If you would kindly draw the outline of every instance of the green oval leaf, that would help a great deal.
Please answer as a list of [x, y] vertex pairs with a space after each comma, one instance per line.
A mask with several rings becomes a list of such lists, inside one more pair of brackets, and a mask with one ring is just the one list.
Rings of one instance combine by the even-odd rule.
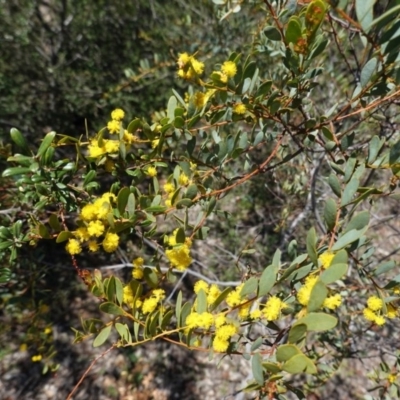
[[325, 204], [324, 211], [324, 219], [327, 225], [329, 231], [333, 230], [336, 224], [337, 206], [336, 201], [330, 198], [329, 197]]
[[93, 343], [93, 347], [98, 347], [105, 343], [109, 336], [110, 335], [112, 326], [110, 325], [105, 327], [100, 331], [100, 332], [95, 339]]
[[344, 233], [348, 232], [354, 229], [359, 230], [363, 229], [369, 225], [370, 217], [370, 213], [367, 211], [362, 211], [353, 217], [345, 228]]
[[316, 283], [311, 290], [309, 302], [307, 305], [307, 311], [310, 312], [318, 310], [322, 305], [328, 294], [328, 290], [325, 285], [324, 283], [319, 280]]
[[363, 87], [367, 86], [371, 79], [376, 69], [378, 62], [377, 58], [372, 58], [365, 64], [361, 72], [360, 79], [361, 86]]
[[324, 331], [332, 329], [336, 326], [338, 321], [336, 317], [328, 314], [319, 312], [320, 313], [310, 313], [296, 322], [295, 325], [302, 324], [307, 325], [307, 331]]
[[311, 228], [308, 232], [306, 242], [307, 252], [311, 260], [314, 264], [314, 265], [318, 265], [318, 257], [316, 248], [316, 244], [317, 240], [315, 228]]
[[50, 146], [54, 139], [56, 135], [56, 132], [49, 132], [44, 138], [38, 150], [37, 155], [39, 157], [41, 157], [46, 151]]
[[202, 289], [198, 291], [197, 298], [197, 307], [196, 309], [199, 314], [203, 314], [202, 313], [207, 311], [207, 296], [204, 290]]
[[30, 154], [30, 150], [27, 142], [25, 138], [19, 130], [15, 128], [11, 128], [10, 133], [11, 138], [17, 146], [21, 149], [24, 154], [28, 155]]
[[100, 305], [99, 308], [101, 311], [107, 314], [116, 315], [124, 315], [125, 313], [123, 309], [115, 304], [110, 302], [105, 302]]
[[285, 38], [288, 43], [292, 43], [296, 44], [301, 37], [302, 37], [302, 33], [301, 24], [299, 21], [298, 17], [295, 16], [290, 18], [285, 34]]
[[120, 213], [122, 216], [125, 212], [125, 210], [128, 203], [128, 199], [130, 194], [131, 194], [130, 189], [126, 187], [123, 187], [119, 192], [117, 198], [117, 206]]
[[277, 361], [282, 362], [283, 362], [288, 360], [296, 355], [301, 354], [301, 353], [300, 349], [296, 346], [292, 344], [284, 344], [280, 346], [279, 346], [276, 352], [276, 357]]
[[334, 252], [342, 249], [361, 238], [368, 228], [369, 227], [365, 227], [364, 229], [359, 230], [353, 229], [341, 236], [339, 238], [335, 244], [333, 246], [331, 250]]
[[256, 297], [258, 285], [258, 279], [254, 277], [250, 277], [244, 284], [240, 293], [240, 297], [242, 298], [248, 295], [248, 294], [252, 294]]
[[343, 263], [336, 263], [338, 264], [333, 264], [328, 268], [322, 272], [320, 276], [320, 280], [324, 283], [326, 284], [330, 284], [340, 279], [346, 274], [348, 269], [348, 265]]
[[275, 266], [273, 265], [269, 265], [263, 272], [260, 278], [259, 285], [259, 291], [258, 293], [259, 297], [263, 296], [269, 293], [276, 281], [278, 270], [279, 269]]
[[328, 183], [335, 195], [340, 198], [342, 193], [341, 186], [340, 182], [336, 175], [332, 174], [331, 174], [328, 179]]
[[353, 197], [357, 191], [359, 186], [359, 179], [355, 178], [352, 178], [351, 180], [346, 186], [343, 192], [341, 203], [341, 207], [345, 206], [350, 203], [353, 199]]
[[30, 168], [26, 167], [10, 167], [12, 168], [8, 168], [2, 172], [2, 177], [7, 177], [17, 175], [22, 175], [30, 172]]
[[158, 277], [154, 269], [152, 268], [144, 268], [144, 278], [149, 285], [150, 286], [153, 288], [157, 288], [158, 286]]
[[259, 385], [263, 385], [264, 383], [264, 376], [263, 372], [262, 359], [260, 354], [258, 353], [257, 353], [253, 355], [252, 360], [252, 370], [253, 376], [256, 381]]
[[298, 324], [294, 326], [293, 325], [289, 332], [288, 341], [290, 343], [297, 343], [300, 341], [304, 339], [307, 331], [307, 325], [303, 324]]
[[73, 236], [72, 232], [68, 231], [63, 231], [59, 233], [56, 240], [56, 243], [61, 243], [73, 237]]
[[366, 33], [370, 27], [373, 20], [373, 8], [376, 0], [356, 0], [355, 5], [356, 12], [357, 18], [362, 28]]
[[294, 374], [301, 373], [306, 373], [313, 374], [317, 373], [317, 370], [313, 362], [307, 357], [303, 354], [299, 354], [295, 356], [294, 356], [283, 365], [282, 369], [287, 372]]
[[197, 185], [195, 184], [190, 184], [186, 190], [184, 197], [186, 198], [193, 199], [196, 197], [198, 190]]

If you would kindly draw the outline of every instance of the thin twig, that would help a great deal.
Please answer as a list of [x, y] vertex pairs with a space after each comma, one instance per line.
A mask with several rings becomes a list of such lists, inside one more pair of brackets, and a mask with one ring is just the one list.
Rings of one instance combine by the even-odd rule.
[[71, 400], [73, 395], [82, 383], [85, 378], [90, 371], [98, 360], [107, 354], [116, 347], [116, 344], [113, 344], [113, 345], [100, 355], [93, 360], [80, 379], [73, 389], [69, 394], [66, 400]]

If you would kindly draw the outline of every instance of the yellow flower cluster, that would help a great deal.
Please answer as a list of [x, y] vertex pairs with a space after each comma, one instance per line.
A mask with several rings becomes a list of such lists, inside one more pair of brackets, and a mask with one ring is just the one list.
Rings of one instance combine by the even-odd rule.
[[186, 319], [185, 323], [186, 323], [188, 329], [201, 328], [207, 329], [208, 330], [212, 326], [214, 322], [214, 318], [212, 314], [208, 312], [204, 312], [200, 314], [196, 312], [191, 312]]
[[188, 239], [186, 239], [185, 243], [173, 245], [172, 249], [167, 249], [165, 252], [168, 259], [173, 267], [181, 271], [186, 270], [192, 262], [192, 257], [191, 259], [190, 253], [191, 241]]
[[[318, 280], [318, 276], [308, 276], [305, 281], [304, 285], [300, 287], [297, 294], [297, 298], [300, 304], [304, 306], [307, 306], [310, 300], [311, 291]], [[324, 307], [333, 310], [340, 306], [342, 301], [342, 298], [340, 294], [334, 294], [336, 295], [329, 296], [325, 299], [322, 305]]]
[[234, 61], [226, 61], [222, 64], [221, 69], [221, 71], [213, 71], [213, 75], [218, 75], [219, 80], [224, 83], [228, 82], [229, 78], [232, 78], [236, 75], [237, 71], [237, 67]]
[[42, 359], [42, 355], [38, 354], [40, 355], [35, 355], [31, 357], [32, 362], [40, 362]]
[[325, 299], [323, 305], [323, 307], [333, 310], [340, 306], [342, 302], [342, 298], [340, 294], [337, 294], [330, 296]]
[[242, 115], [240, 114], [245, 114], [247, 109], [245, 105], [246, 104], [240, 103], [236, 103], [233, 108], [233, 112], [236, 114]]
[[383, 315], [383, 306], [384, 304], [382, 299], [375, 295], [369, 297], [367, 301], [367, 307], [363, 311], [364, 318], [374, 323], [379, 326], [384, 325], [386, 321], [386, 317], [392, 319], [398, 316], [397, 309], [393, 305], [389, 304], [386, 305], [386, 314]]
[[[128, 285], [125, 286], [123, 290], [123, 303], [127, 304], [128, 306], [133, 307], [135, 298], [135, 295], [132, 290], [132, 288], [129, 283]], [[138, 299], [136, 299], [135, 305], [138, 310], [142, 305], [143, 304], [142, 300]]]
[[[120, 147], [120, 135], [117, 140], [114, 140], [102, 138], [99, 141], [99, 138], [95, 138], [91, 139], [88, 148], [89, 157], [97, 158], [104, 155], [109, 154], [114, 154], [118, 152]], [[119, 135], [122, 127], [122, 120], [125, 115], [124, 111], [121, 109], [116, 109], [112, 111], [111, 116], [112, 120], [107, 123], [107, 127], [108, 131], [111, 135]], [[138, 137], [130, 133], [124, 128], [123, 133], [122, 140], [125, 144], [130, 145], [134, 143], [140, 141]], [[110, 171], [114, 165], [109, 164], [106, 169]]]
[[103, 155], [110, 153], [115, 153], [119, 151], [119, 145], [120, 147], [119, 141], [115, 140], [102, 139], [102, 144], [100, 147], [98, 139], [95, 138], [90, 141], [89, 147], [88, 145], [89, 157], [91, 157], [96, 158]]
[[154, 291], [153, 289], [151, 296], [144, 300], [142, 306], [142, 310], [143, 314], [148, 314], [154, 311], [159, 303], [161, 303], [165, 298], [165, 291], [162, 289], [155, 289]]
[[330, 267], [335, 254], [329, 251], [322, 253], [318, 258], [319, 262], [320, 260], [321, 266], [325, 269], [326, 269]]
[[107, 127], [108, 131], [112, 134], [119, 134], [121, 126], [122, 126], [121, 121], [124, 118], [125, 114], [123, 110], [121, 109], [116, 109], [112, 111], [111, 116], [112, 120], [108, 122]]
[[229, 345], [229, 341], [233, 335], [234, 336], [238, 331], [238, 327], [237, 327], [231, 323], [227, 323], [222, 325], [216, 329], [215, 336], [213, 340], [213, 347], [214, 351], [219, 352], [224, 352], [228, 349]]
[[114, 194], [107, 192], [93, 202], [88, 204], [81, 209], [80, 218], [82, 225], [76, 231], [72, 232], [74, 238], [69, 239], [66, 246], [66, 249], [69, 254], [74, 255], [79, 254], [82, 250], [82, 243], [87, 242], [90, 251], [97, 251], [99, 247], [98, 238], [104, 235], [102, 246], [106, 252], [113, 252], [117, 249], [119, 242], [119, 236], [115, 233], [109, 231], [109, 216], [112, 215], [112, 205], [111, 203], [116, 201], [116, 197]]
[[194, 286], [194, 291], [197, 295], [201, 289], [206, 293], [207, 297], [207, 304], [212, 305], [216, 300], [221, 293], [221, 292], [217, 285], [215, 284], [210, 285], [204, 281], [202, 280], [198, 280]]
[[179, 177], [178, 182], [181, 186], [187, 186], [189, 183], [189, 178], [186, 174], [182, 172]]
[[178, 76], [184, 79], [192, 79], [199, 75], [201, 75], [204, 71], [204, 63], [197, 60], [194, 56], [190, 56], [187, 52], [180, 54], [177, 62], [178, 66]]
[[222, 64], [221, 68], [221, 72], [227, 76], [229, 78], [231, 78], [235, 76], [237, 72], [237, 68], [236, 64], [232, 61], [226, 61]]
[[[136, 309], [141, 309], [143, 314], [149, 314], [153, 312], [156, 308], [158, 304], [162, 302], [165, 298], [165, 291], [162, 289], [154, 289], [151, 293], [149, 297], [148, 297], [142, 301], [141, 299], [136, 299], [135, 305]], [[124, 287], [123, 292], [123, 303], [127, 304], [128, 306], [133, 307], [135, 299], [135, 295], [132, 291], [132, 286], [129, 284]]]
[[144, 274], [143, 269], [144, 261], [142, 257], [139, 257], [132, 261], [133, 266], [133, 270], [132, 273], [133, 278], [138, 280], [142, 279]]
[[148, 167], [147, 171], [147, 175], [151, 177], [155, 177], [157, 174], [157, 169], [153, 166], [149, 166], [151, 167]]
[[242, 284], [238, 286], [234, 290], [230, 292], [225, 300], [229, 307], [233, 308], [241, 304], [242, 302], [242, 298], [240, 294], [244, 284]]
[[281, 299], [276, 296], [271, 296], [268, 300], [263, 309], [262, 312], [263, 317], [268, 321], [274, 321], [278, 319], [281, 313], [281, 310], [287, 306]]

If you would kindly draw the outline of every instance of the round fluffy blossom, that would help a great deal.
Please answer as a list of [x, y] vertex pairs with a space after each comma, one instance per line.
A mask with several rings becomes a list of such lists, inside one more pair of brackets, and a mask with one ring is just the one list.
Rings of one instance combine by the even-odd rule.
[[137, 136], [131, 133], [130, 133], [126, 130], [124, 130], [124, 134], [123, 139], [127, 144], [133, 144], [133, 143], [138, 141], [140, 139]]
[[264, 317], [269, 321], [274, 321], [278, 319], [280, 315], [281, 311], [285, 306], [285, 304], [281, 299], [276, 296], [271, 296], [268, 300], [262, 312], [263, 312]]
[[106, 151], [104, 147], [100, 147], [98, 144], [98, 140], [96, 139], [92, 139], [88, 147], [89, 154], [89, 158], [90, 157], [96, 158], [106, 153]]
[[104, 140], [105, 144], [104, 148], [107, 153], [113, 153], [118, 152], [119, 148], [119, 141], [115, 140]]
[[199, 75], [203, 73], [204, 69], [204, 63], [199, 61], [193, 57], [192, 56], [191, 61], [192, 67], [195, 72]]
[[206, 101], [206, 97], [204, 93], [200, 92], [196, 92], [193, 96], [193, 103], [197, 108], [201, 108], [205, 105]]
[[95, 205], [91, 204], [88, 204], [82, 208], [80, 216], [85, 221], [89, 221], [93, 220], [97, 218], [97, 208]]
[[175, 186], [171, 183], [166, 183], [163, 187], [165, 192], [168, 193], [173, 193], [175, 190]]
[[119, 121], [123, 119], [125, 115], [124, 111], [122, 109], [116, 108], [118, 109], [113, 110], [111, 114], [111, 117], [114, 121], [115, 120]]
[[316, 276], [308, 276], [306, 279], [305, 284], [299, 289], [297, 294], [297, 298], [300, 304], [304, 306], [308, 305], [310, 299], [310, 295], [312, 290], [318, 279], [318, 277]]
[[254, 320], [256, 320], [260, 318], [261, 318], [262, 314], [261, 310], [257, 308], [257, 309], [254, 310], [250, 312], [250, 318]]
[[208, 293], [209, 289], [209, 284], [202, 280], [200, 280], [196, 282], [194, 286], [194, 291], [197, 295], [202, 288], [206, 294]]
[[238, 328], [235, 325], [231, 324], [226, 324], [222, 326], [217, 328], [216, 331], [216, 336], [222, 339], [227, 340], [231, 338], [233, 336], [238, 332]]
[[74, 255], [81, 253], [82, 249], [80, 244], [78, 240], [74, 239], [69, 239], [67, 245], [66, 244], [66, 249], [69, 254]]
[[367, 308], [366, 307], [363, 311], [364, 318], [368, 320], [369, 321], [374, 321], [376, 317], [376, 315], [371, 309]]
[[228, 340], [221, 339], [220, 337], [216, 336], [213, 341], [213, 347], [214, 351], [219, 352], [225, 352], [228, 348], [229, 344]]
[[383, 300], [376, 296], [372, 296], [368, 298], [367, 302], [368, 308], [372, 310], [373, 311], [378, 311], [382, 308], [383, 304]]
[[153, 177], [155, 177], [157, 175], [157, 171], [155, 167], [151, 166], [147, 169], [147, 172], [148, 176]]
[[114, 119], [110, 121], [109, 121], [107, 125], [107, 127], [108, 131], [112, 134], [117, 134], [119, 133], [121, 124], [120, 121], [114, 120]]
[[239, 308], [238, 316], [242, 319], [247, 319], [249, 317], [251, 304], [247, 304], [242, 306]]
[[188, 176], [184, 173], [180, 174], [178, 181], [181, 186], [185, 186], [188, 185], [189, 181], [189, 180]]
[[87, 229], [88, 233], [92, 236], [98, 237], [102, 235], [105, 229], [104, 225], [101, 221], [97, 220], [89, 222]]
[[94, 252], [98, 251], [99, 247], [99, 244], [94, 240], [92, 240], [88, 242], [88, 245], [89, 251]]
[[183, 68], [190, 60], [191, 57], [190, 57], [188, 53], [184, 52], [186, 53], [180, 53], [178, 59], [178, 66], [179, 68]]
[[123, 289], [123, 302], [128, 305], [133, 305], [134, 297], [131, 286], [128, 283]]
[[142, 257], [138, 257], [132, 261], [133, 266], [137, 268], [142, 267], [143, 267], [144, 263], [144, 259]]
[[233, 308], [241, 303], [241, 298], [240, 294], [241, 288], [239, 291], [236, 287], [236, 290], [230, 292], [226, 298], [226, 300], [225, 300], [229, 307]]
[[381, 326], [385, 324], [386, 320], [384, 316], [376, 314], [373, 310], [369, 308], [365, 308], [363, 311], [364, 318], [374, 323], [379, 326]]
[[235, 63], [231, 61], [226, 61], [222, 64], [221, 69], [221, 71], [228, 77], [230, 78], [235, 76], [237, 72], [237, 68]]
[[326, 298], [323, 303], [323, 307], [333, 310], [340, 306], [342, 302], [342, 298], [340, 294], [336, 294]]
[[374, 322], [375, 322], [376, 325], [381, 326], [385, 324], [386, 322], [385, 318], [382, 316], [381, 315], [377, 315]]
[[134, 267], [132, 271], [132, 277], [137, 280], [143, 279], [144, 273], [143, 269], [139, 267], [140, 268]]
[[156, 309], [158, 302], [156, 298], [152, 297], [145, 299], [142, 306], [142, 310], [143, 314], [148, 314], [152, 312]]
[[213, 324], [214, 322], [214, 318], [212, 314], [207, 312], [204, 312], [200, 314], [199, 319], [200, 327], [205, 329], [209, 329]]
[[187, 317], [185, 321], [185, 323], [189, 329], [194, 329], [192, 328], [200, 327], [201, 321], [200, 314], [199, 314], [196, 312], [191, 312]]
[[89, 232], [88, 232], [87, 228], [83, 227], [79, 227], [75, 232], [73, 232], [75, 237], [81, 241], [82, 242], [88, 240], [89, 240], [90, 236]]
[[109, 233], [111, 232], [107, 233], [102, 243], [103, 249], [107, 252], [113, 252], [118, 248], [119, 240], [119, 236], [115, 233]]
[[318, 257], [318, 259], [324, 269], [329, 268], [335, 255], [332, 252], [328, 251], [323, 253]]
[[190, 255], [190, 250], [188, 245], [186, 244], [182, 244], [182, 245], [174, 247], [174, 248], [166, 250], [166, 255], [169, 261], [171, 262], [172, 266], [181, 271], [186, 270], [184, 269], [188, 268], [192, 261], [192, 259]]
[[392, 304], [388, 304], [387, 307], [387, 311], [386, 316], [391, 319], [396, 318], [397, 316], [397, 310]]
[[247, 109], [245, 105], [246, 104], [241, 103], [237, 103], [233, 108], [233, 112], [237, 114], [245, 114], [245, 113]]
[[219, 296], [221, 292], [216, 284], [212, 284], [209, 289], [207, 296], [207, 302], [208, 304], [212, 304], [216, 301]]
[[225, 324], [226, 322], [226, 318], [225, 314], [218, 314], [218, 315], [213, 318], [215, 318], [215, 322], [214, 323], [216, 328], [218, 328]]

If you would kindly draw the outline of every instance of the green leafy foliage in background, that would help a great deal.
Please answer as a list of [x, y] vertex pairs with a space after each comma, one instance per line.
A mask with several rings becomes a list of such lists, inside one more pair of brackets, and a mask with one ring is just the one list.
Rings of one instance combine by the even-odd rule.
[[[399, 276], [395, 274], [396, 262], [378, 262], [373, 244], [371, 224], [372, 206], [398, 197], [399, 159], [398, 103], [400, 96], [400, 65], [398, 53], [398, 1], [388, 2], [375, 9], [374, 2], [330, 2], [315, 0], [304, 6], [295, 2], [254, 2], [251, 8], [241, 8], [241, 3], [216, 1], [222, 25], [236, 14], [245, 16], [249, 13], [259, 18], [246, 46], [217, 61], [208, 50], [176, 47], [179, 84], [172, 89], [165, 109], [147, 118], [129, 109], [129, 102], [120, 105], [98, 132], [79, 137], [53, 132], [47, 133], [36, 150], [18, 129], [11, 129], [12, 146], [3, 148], [9, 163], [2, 176], [14, 201], [8, 222], [0, 228], [0, 252], [10, 260], [10, 266], [1, 271], [2, 282], [16, 280], [13, 268], [22, 268], [17, 254], [28, 245], [40, 247], [43, 242], [71, 256], [71, 263], [91, 294], [99, 299], [104, 320], [86, 319], [75, 333], [77, 342], [91, 338], [96, 348], [117, 334], [112, 347], [133, 347], [155, 340], [163, 340], [194, 350], [245, 358], [251, 364], [254, 380], [241, 389], [272, 398], [283, 398], [288, 391], [300, 398], [333, 375], [348, 352], [346, 338], [398, 320]], [[277, 216], [263, 217], [273, 235], [266, 248], [256, 242], [262, 230], [250, 230], [235, 239], [241, 248], [234, 253], [224, 237], [224, 228], [243, 219], [247, 210], [256, 215], [270, 212], [278, 209]], [[133, 262], [122, 265], [133, 269], [131, 275], [123, 277], [88, 268], [91, 259], [109, 260], [115, 252], [129, 252], [128, 241], [134, 241]], [[380, 365], [376, 380], [380, 396], [398, 396], [397, 366]], [[232, 257], [231, 269], [203, 251], [201, 247], [211, 239]], [[190, 294], [180, 288], [183, 278], [192, 275], [200, 277]], [[212, 263], [215, 279], [196, 271], [196, 265]], [[292, 380], [293, 374], [313, 375], [312, 380], [298, 378], [296, 386]], [[53, 369], [49, 347], [44, 365]], [[132, 119], [125, 116], [125, 111], [135, 114]], [[119, 98], [110, 94], [115, 105]]]

